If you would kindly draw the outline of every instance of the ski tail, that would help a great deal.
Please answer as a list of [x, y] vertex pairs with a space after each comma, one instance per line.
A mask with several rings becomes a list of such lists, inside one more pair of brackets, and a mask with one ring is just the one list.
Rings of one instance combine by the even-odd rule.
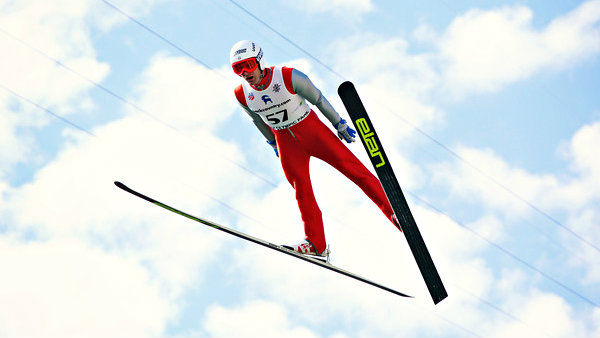
[[431, 296], [435, 304], [445, 299], [448, 295], [416, 223], [403, 193], [398, 182], [378, 136], [363, 104], [353, 84], [347, 81], [341, 84], [338, 89], [338, 93], [348, 112], [351, 119], [359, 134], [363, 145], [369, 157], [391, 205], [401, 225], [407, 241]]

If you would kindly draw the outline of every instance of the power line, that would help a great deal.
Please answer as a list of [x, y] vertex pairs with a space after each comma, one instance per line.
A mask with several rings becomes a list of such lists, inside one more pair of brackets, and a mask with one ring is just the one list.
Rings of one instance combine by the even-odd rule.
[[110, 7], [124, 16], [131, 21], [135, 23], [153, 35], [185, 55], [189, 57], [207, 68], [213, 69], [204, 62], [185, 50], [181, 48], [162, 35], [158, 33], [146, 25], [139, 21], [108, 1], [104, 0], [100, 0]]
[[163, 35], [154, 30], [133, 17], [118, 7], [106, 0], [100, 0], [110, 7], [124, 16], [131, 21], [135, 23], [151, 34], [158, 38], [164, 42], [195, 61], [210, 70], [211, 70], [222, 78], [226, 80], [226, 76], [212, 67], [210, 66], [200, 59], [172, 42], [167, 38]]
[[20, 94], [0, 83], [1, 88], [22, 100], [27, 102], [32, 105], [42, 110], [56, 118], [69, 125], [91, 136], [96, 136], [95, 134], [83, 127], [82, 127], [75, 123], [53, 112], [47, 108]]

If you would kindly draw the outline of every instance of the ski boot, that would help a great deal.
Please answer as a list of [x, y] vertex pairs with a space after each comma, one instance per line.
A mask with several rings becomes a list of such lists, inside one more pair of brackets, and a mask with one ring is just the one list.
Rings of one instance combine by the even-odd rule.
[[315, 247], [309, 240], [305, 240], [297, 245], [281, 245], [286, 249], [300, 253], [322, 261], [329, 264], [329, 253], [330, 255], [329, 245], [327, 245], [325, 249], [320, 253], [317, 252]]

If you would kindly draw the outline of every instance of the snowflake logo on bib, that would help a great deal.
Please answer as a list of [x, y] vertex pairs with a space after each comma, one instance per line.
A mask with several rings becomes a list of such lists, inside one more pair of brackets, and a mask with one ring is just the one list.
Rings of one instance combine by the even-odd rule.
[[277, 93], [278, 92], [280, 91], [281, 85], [277, 83], [275, 85], [274, 83], [273, 90], [273, 91]]

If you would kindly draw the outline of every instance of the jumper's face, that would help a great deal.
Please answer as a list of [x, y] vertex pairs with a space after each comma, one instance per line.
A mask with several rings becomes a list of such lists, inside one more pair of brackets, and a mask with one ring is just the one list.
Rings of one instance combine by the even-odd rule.
[[261, 71], [258, 61], [254, 58], [249, 58], [234, 63], [232, 66], [233, 71], [238, 75], [242, 77], [251, 85], [255, 85], [260, 83], [261, 77]]
[[244, 71], [241, 76], [247, 81], [250, 85], [255, 86], [259, 84], [261, 80], [261, 70], [259, 67], [253, 70], [254, 71], [248, 72]]

